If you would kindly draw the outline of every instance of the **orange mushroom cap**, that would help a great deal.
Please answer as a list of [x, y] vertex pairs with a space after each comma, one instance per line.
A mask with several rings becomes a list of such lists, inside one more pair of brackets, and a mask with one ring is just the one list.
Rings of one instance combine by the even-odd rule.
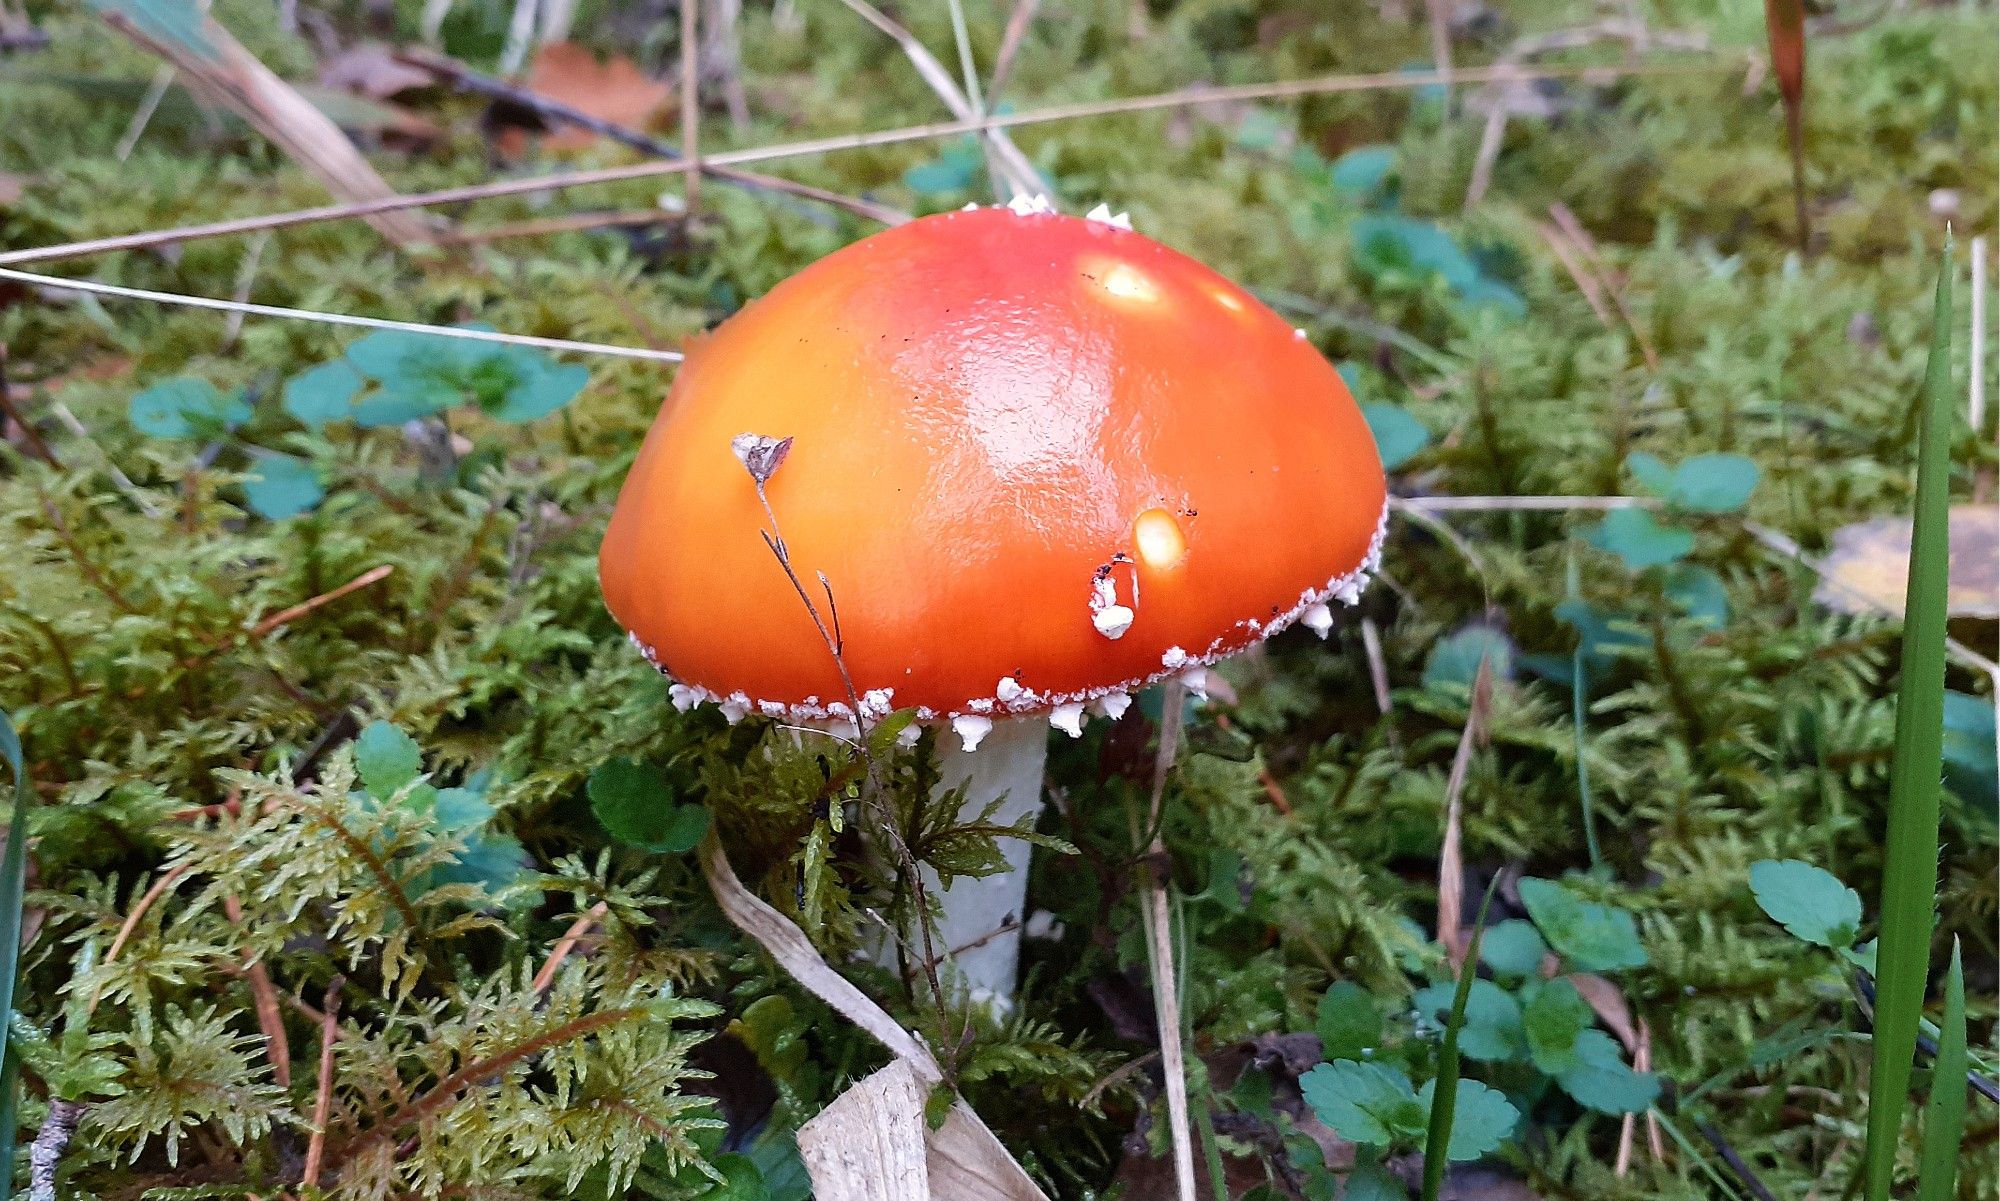
[[[1072, 730], [1087, 701], [1122, 710], [1125, 690], [1214, 662], [1304, 617], [1324, 633], [1329, 598], [1353, 603], [1378, 557], [1387, 503], [1384, 474], [1370, 430], [1338, 374], [1302, 335], [1248, 293], [1194, 260], [1117, 225], [1016, 205], [928, 216], [864, 239], [800, 271], [694, 345], [624, 485], [602, 547], [599, 572], [606, 604], [652, 662], [679, 681], [675, 701], [720, 700], [729, 714], [846, 719], [914, 707], [924, 719], [1052, 711]], [[773, 516], [797, 576], [838, 638], [854, 695], [765, 535]], [[746, 434], [793, 441], [760, 490], [736, 439]]]

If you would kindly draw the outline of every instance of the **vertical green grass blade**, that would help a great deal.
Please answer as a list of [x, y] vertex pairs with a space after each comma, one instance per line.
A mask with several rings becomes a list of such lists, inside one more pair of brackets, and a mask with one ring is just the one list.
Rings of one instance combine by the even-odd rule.
[[1449, 1161], [1448, 1151], [1453, 1127], [1460, 1072], [1459, 1036], [1464, 1023], [1472, 983], [1478, 972], [1480, 945], [1491, 901], [1501, 878], [1496, 873], [1482, 900], [1459, 972], [1452, 1006], [1448, 1016], [1440, 1049], [1425, 1144], [1422, 1201], [1437, 1201]]
[[1967, 1044], [1964, 979], [1960, 949], [1955, 942], [1948, 977], [1938, 1053], [1934, 1061], [1931, 1091], [1925, 1113], [1917, 1201], [1951, 1201], [1958, 1163], [1965, 1132], [1967, 1095]]
[[[1591, 868], [1595, 870], [1602, 865], [1595, 820], [1593, 798], [1587, 760], [1588, 664], [1587, 656], [1591, 649], [1588, 634], [1579, 626], [1578, 642], [1572, 658], [1572, 719], [1576, 761], [1576, 772], [1582, 823]], [[1572, 552], [1568, 560], [1566, 571], [1566, 599], [1573, 603], [1581, 603], [1579, 575], [1576, 559]]]
[[1892, 1179], [1896, 1145], [1907, 1102], [1935, 917], [1942, 752], [1948, 554], [1949, 448], [1954, 413], [1950, 369], [1952, 324], [1951, 249], [1948, 241], [1936, 292], [1932, 343], [1921, 406], [1913, 538], [1907, 597], [1880, 916], [1877, 991], [1864, 1175], [1866, 1201], [1888, 1201]]
[[[7, 714], [0, 710], [0, 752], [13, 776], [14, 794], [4, 855], [0, 855], [0, 1030], [12, 1012], [18, 965], [26, 863], [26, 813], [31, 786], [19, 738]], [[16, 1134], [18, 1074], [13, 1049], [8, 1045], [0, 1071], [0, 1195], [11, 1195]]]

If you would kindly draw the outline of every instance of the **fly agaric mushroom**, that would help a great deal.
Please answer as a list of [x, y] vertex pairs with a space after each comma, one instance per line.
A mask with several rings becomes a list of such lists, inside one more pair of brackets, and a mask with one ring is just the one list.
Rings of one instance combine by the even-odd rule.
[[[1083, 220], [1057, 214], [1041, 199], [926, 217], [861, 240], [795, 274], [693, 346], [620, 494], [599, 558], [604, 600], [647, 658], [672, 678], [677, 707], [713, 701], [731, 721], [753, 714], [852, 731], [901, 708], [938, 727], [943, 790], [965, 786], [968, 816], [1003, 798], [996, 820], [1006, 825], [1038, 813], [1049, 727], [1077, 736], [1088, 714], [1119, 717], [1135, 689], [1176, 676], [1200, 694], [1206, 667], [1301, 621], [1325, 637], [1331, 600], [1353, 604], [1377, 563], [1387, 514], [1385, 476], [1369, 429], [1338, 374], [1302, 335], [1241, 288], [1099, 209]], [[938, 947], [957, 948], [956, 975], [975, 995], [1012, 996], [1029, 847], [1007, 841], [1007, 873], [957, 881], [942, 893]]]

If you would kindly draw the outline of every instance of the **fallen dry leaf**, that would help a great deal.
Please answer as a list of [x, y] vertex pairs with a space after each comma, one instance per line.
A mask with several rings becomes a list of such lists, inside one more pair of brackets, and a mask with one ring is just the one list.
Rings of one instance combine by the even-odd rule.
[[31, 181], [30, 177], [10, 172], [0, 171], [0, 209], [11, 207], [21, 199]]
[[409, 90], [429, 86], [433, 81], [431, 73], [398, 60], [392, 47], [376, 42], [364, 42], [345, 50], [322, 65], [319, 75], [320, 86], [379, 100], [388, 98]]
[[[1834, 532], [1832, 550], [1820, 563], [1823, 578], [1813, 598], [1822, 605], [1839, 613], [1902, 613], [1907, 586], [1912, 524], [1909, 518], [1885, 517], [1846, 526]], [[2000, 619], [2000, 508], [1965, 505], [1951, 508], [1949, 536], [1950, 562], [1947, 607], [1952, 616]]]
[[[647, 77], [629, 57], [617, 54], [600, 61], [590, 49], [566, 41], [546, 44], [537, 53], [524, 83], [527, 90], [608, 122], [639, 131], [649, 127], [673, 95], [671, 85]], [[552, 151], [571, 151], [590, 145], [598, 135], [565, 123], [542, 137], [541, 146]], [[520, 154], [526, 148], [527, 136], [522, 130], [509, 128], [498, 138], [499, 149], [510, 157]]]

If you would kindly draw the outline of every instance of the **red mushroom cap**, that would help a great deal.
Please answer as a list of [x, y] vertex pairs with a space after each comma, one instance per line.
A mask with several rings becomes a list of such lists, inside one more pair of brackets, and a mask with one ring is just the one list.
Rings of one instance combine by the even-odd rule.
[[1057, 710], [1074, 720], [1083, 704], [1214, 661], [1305, 617], [1323, 631], [1327, 599], [1353, 601], [1379, 553], [1387, 493], [1371, 431], [1337, 373], [1302, 335], [1248, 293], [1196, 261], [1112, 223], [1000, 207], [931, 216], [866, 238], [802, 270], [694, 345], [626, 481], [600, 552], [605, 602], [651, 660], [682, 683], [677, 700], [719, 699], [730, 709], [799, 719], [855, 716], [840, 670], [762, 531], [772, 528], [739, 436], [792, 441], [763, 487], [796, 573], [830, 625], [837, 614], [842, 656], [867, 717], [916, 706], [924, 718]]

